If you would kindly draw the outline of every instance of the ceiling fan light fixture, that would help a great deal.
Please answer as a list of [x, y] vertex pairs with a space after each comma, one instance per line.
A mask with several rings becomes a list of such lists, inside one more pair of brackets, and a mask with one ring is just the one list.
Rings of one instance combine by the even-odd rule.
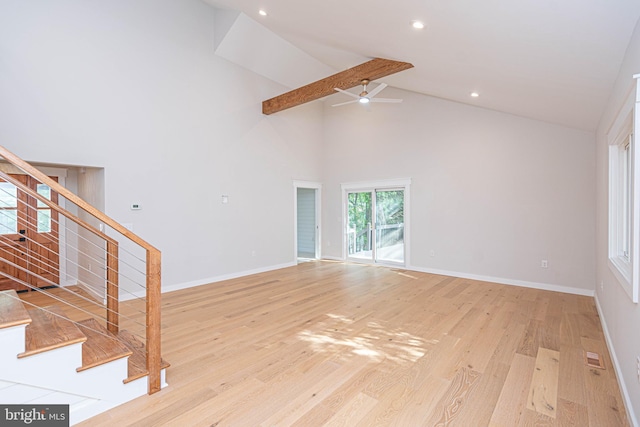
[[366, 97], [362, 97], [359, 99], [359, 103], [364, 104], [366, 104], [370, 102], [370, 99]]

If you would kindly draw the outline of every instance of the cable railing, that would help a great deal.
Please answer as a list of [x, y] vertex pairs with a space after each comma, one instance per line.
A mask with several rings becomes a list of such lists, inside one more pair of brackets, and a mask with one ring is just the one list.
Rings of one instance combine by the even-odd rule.
[[98, 320], [112, 334], [117, 335], [125, 326], [128, 332], [142, 336], [145, 346], [149, 395], [161, 389], [160, 327], [160, 252], [128, 229], [89, 204], [42, 172], [0, 146], [0, 157], [19, 170], [19, 174], [0, 172], [0, 290], [15, 285], [15, 289], [28, 291], [37, 290], [50, 301], [62, 306], [79, 318], [88, 316]]

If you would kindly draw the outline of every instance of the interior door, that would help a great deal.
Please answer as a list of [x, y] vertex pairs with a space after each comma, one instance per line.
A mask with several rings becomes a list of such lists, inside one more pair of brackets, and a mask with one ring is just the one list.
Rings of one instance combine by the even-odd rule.
[[318, 227], [316, 219], [317, 213], [316, 208], [317, 189], [313, 188], [307, 188], [297, 187], [297, 196], [297, 254], [298, 258], [302, 258], [317, 259], [317, 241]]
[[404, 189], [376, 189], [369, 191], [351, 191], [347, 193], [347, 248], [348, 258], [359, 261], [403, 264], [405, 259], [404, 230]]
[[[59, 229], [57, 212], [53, 211], [44, 203], [22, 191], [11, 183], [0, 179], [0, 273], [0, 290], [13, 289], [20, 291], [51, 286], [59, 284]], [[26, 175], [9, 175], [16, 181], [36, 191], [44, 197], [57, 203], [57, 194], [47, 186]]]

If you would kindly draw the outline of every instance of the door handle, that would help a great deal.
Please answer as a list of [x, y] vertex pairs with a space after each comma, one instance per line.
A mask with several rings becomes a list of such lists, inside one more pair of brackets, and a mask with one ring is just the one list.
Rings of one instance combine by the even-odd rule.
[[25, 237], [21, 237], [17, 240], [20, 242], [25, 242], [26, 240], [26, 238]]
[[25, 234], [26, 230], [22, 229], [20, 231], [19, 229], [19, 234]]

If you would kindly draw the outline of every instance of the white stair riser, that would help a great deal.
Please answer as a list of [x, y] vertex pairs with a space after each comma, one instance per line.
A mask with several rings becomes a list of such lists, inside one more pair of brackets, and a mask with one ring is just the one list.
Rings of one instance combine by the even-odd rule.
[[20, 325], [16, 326], [5, 328], [0, 329], [0, 343], [2, 343], [2, 354], [6, 351], [15, 351], [16, 355], [25, 351], [25, 335], [26, 325]]
[[123, 358], [80, 372], [75, 371], [82, 364], [81, 351], [82, 344], [74, 344], [31, 356], [22, 358], [7, 356], [4, 351], [0, 353], [0, 364], [3, 368], [0, 374], [0, 379], [93, 398], [120, 401], [146, 393], [146, 385], [141, 387], [134, 384], [130, 387], [124, 387], [123, 381], [127, 376], [127, 358]]

